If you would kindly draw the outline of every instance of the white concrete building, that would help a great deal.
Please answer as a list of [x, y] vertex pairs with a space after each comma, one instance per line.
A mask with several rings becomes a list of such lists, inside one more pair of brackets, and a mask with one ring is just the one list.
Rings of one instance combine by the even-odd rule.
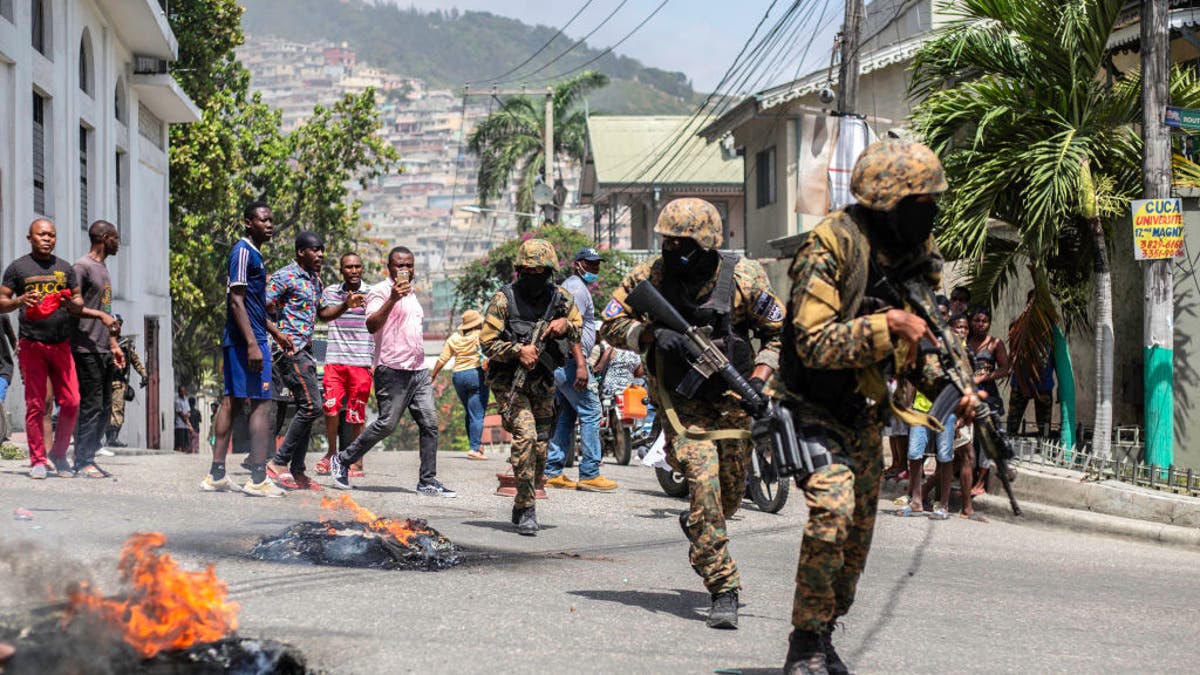
[[[170, 436], [173, 395], [171, 305], [169, 290], [168, 163], [168, 124], [199, 121], [200, 113], [168, 72], [168, 64], [177, 57], [177, 43], [167, 21], [167, 0], [0, 0], [0, 267], [29, 252], [25, 238], [28, 224], [39, 215], [53, 219], [58, 229], [57, 255], [72, 262], [88, 250], [86, 227], [97, 218], [115, 223], [121, 232], [122, 249], [108, 264], [113, 278], [113, 309], [123, 315], [126, 334], [136, 334], [137, 348], [151, 374], [150, 383], [128, 407], [122, 439], [131, 446], [158, 447], [163, 432]], [[15, 429], [24, 429], [23, 393], [18, 380], [6, 400]]]

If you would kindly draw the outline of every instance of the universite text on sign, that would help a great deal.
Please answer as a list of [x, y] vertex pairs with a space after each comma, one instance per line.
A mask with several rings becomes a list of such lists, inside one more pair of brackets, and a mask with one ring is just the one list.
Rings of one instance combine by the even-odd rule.
[[1155, 199], [1133, 200], [1131, 204], [1135, 260], [1146, 260], [1176, 258], [1184, 256], [1184, 226], [1181, 199]]

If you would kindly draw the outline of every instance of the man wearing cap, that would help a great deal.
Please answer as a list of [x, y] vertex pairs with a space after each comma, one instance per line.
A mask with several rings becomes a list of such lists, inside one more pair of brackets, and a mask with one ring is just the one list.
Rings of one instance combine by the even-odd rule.
[[316, 363], [311, 350], [319, 300], [322, 296], [322, 285], [319, 276], [324, 257], [324, 241], [318, 233], [303, 231], [295, 236], [295, 258], [291, 263], [272, 274], [266, 289], [267, 310], [278, 315], [278, 329], [291, 338], [293, 351], [273, 355], [275, 384], [284, 386], [291, 392], [296, 411], [281, 445], [267, 468], [267, 474], [284, 488], [321, 490], [320, 486], [309, 479], [305, 472], [304, 457], [309, 446], [313, 423], [320, 414], [319, 409], [323, 398], [316, 374]]
[[[609, 493], [617, 488], [617, 483], [600, 475], [599, 470], [601, 455], [599, 429], [601, 415], [597, 384], [589, 369], [587, 387], [581, 390], [574, 386], [576, 364], [572, 355], [568, 354], [565, 364], [554, 371], [556, 406], [559, 412], [553, 436], [549, 444], [545, 473], [547, 487]], [[562, 288], [570, 292], [582, 317], [581, 345], [582, 355], [590, 354], [596, 340], [597, 328], [593, 300], [588, 286], [597, 281], [602, 258], [594, 248], [582, 248], [577, 252], [572, 267], [572, 274], [561, 284]], [[571, 481], [563, 472], [566, 451], [572, 442], [577, 418], [580, 426], [581, 459], [579, 466], [579, 482]]]
[[484, 322], [482, 314], [476, 310], [470, 309], [463, 312], [461, 322], [456, 332], [448, 338], [431, 372], [430, 379], [435, 380], [439, 372], [450, 360], [454, 360], [452, 382], [456, 392], [466, 412], [466, 427], [469, 443], [468, 459], [477, 460], [486, 459], [482, 449], [482, 433], [489, 392], [486, 382], [480, 340], [480, 330]]

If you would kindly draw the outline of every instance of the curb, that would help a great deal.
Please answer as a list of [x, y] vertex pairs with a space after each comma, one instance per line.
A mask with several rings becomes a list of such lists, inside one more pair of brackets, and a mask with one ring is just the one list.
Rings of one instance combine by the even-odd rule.
[[1027, 500], [1019, 501], [1024, 516], [1014, 516], [1009, 507], [1007, 498], [988, 494], [975, 497], [972, 503], [991, 517], [1010, 523], [1019, 524], [1023, 522], [1036, 523], [1067, 529], [1154, 542], [1160, 544], [1200, 549], [1200, 529], [1151, 522], [1049, 505]]

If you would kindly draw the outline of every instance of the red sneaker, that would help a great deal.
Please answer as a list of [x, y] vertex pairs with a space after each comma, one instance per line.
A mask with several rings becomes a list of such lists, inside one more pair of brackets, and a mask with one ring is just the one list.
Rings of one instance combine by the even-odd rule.
[[321, 476], [330, 475], [331, 471], [330, 460], [327, 458], [323, 458], [316, 463], [315, 470], [316, 474]]
[[293, 478], [297, 488], [301, 490], [322, 491], [324, 488], [316, 482], [311, 480], [306, 474], [302, 473], [293, 474]]

